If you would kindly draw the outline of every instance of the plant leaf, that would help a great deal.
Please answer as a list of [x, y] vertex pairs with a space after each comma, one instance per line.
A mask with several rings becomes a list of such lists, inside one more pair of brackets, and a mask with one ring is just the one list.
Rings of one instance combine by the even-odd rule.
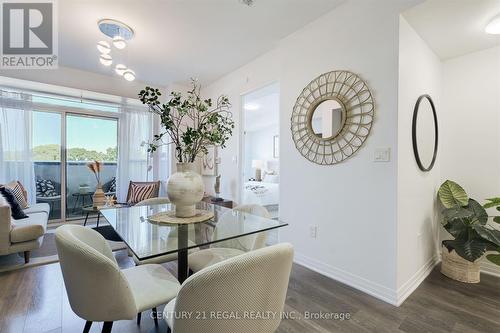
[[487, 260], [488, 260], [493, 263], [500, 266], [500, 254], [489, 254], [486, 256]]
[[450, 208], [458, 206], [467, 206], [469, 202], [469, 199], [467, 194], [463, 188], [455, 182], [448, 180], [446, 180], [441, 186], [438, 191], [438, 196], [441, 202], [445, 208]]
[[476, 225], [473, 225], [474, 230], [483, 238], [491, 242], [500, 247], [500, 231], [498, 230], [493, 229], [489, 229], [485, 227], [482, 225], [474, 224]]
[[473, 213], [473, 221], [471, 222], [478, 222], [482, 225], [486, 225], [486, 224], [488, 220], [488, 215], [486, 211], [477, 201], [473, 199], [469, 199], [469, 205], [465, 208]]
[[470, 228], [470, 225], [462, 219], [457, 219], [453, 220], [450, 220], [444, 227], [449, 233], [457, 239], [466, 239], [467, 237], [468, 232], [468, 228]]
[[486, 251], [487, 243], [480, 238], [474, 238], [470, 238], [465, 240], [457, 239], [450, 241], [451, 245], [458, 255], [468, 261], [473, 262], [482, 257]]
[[443, 218], [446, 223], [451, 221], [458, 220], [471, 220], [473, 217], [474, 212], [468, 209], [461, 207], [455, 207], [451, 208], [448, 208], [443, 210], [442, 215], [443, 213]]
[[486, 201], [490, 201], [483, 205], [484, 208], [489, 208], [493, 207], [500, 206], [500, 198], [498, 197], [494, 197], [496, 198], [492, 198], [486, 199]]
[[500, 223], [500, 216], [495, 216], [493, 219], [494, 222], [499, 223]]

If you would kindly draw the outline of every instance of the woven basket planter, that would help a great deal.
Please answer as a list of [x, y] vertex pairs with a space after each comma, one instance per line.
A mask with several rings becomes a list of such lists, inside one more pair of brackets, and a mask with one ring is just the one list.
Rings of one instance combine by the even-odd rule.
[[480, 264], [478, 259], [472, 263], [458, 256], [453, 249], [450, 253], [445, 246], [442, 246], [442, 256], [441, 273], [450, 278], [461, 282], [470, 283], [480, 283]]

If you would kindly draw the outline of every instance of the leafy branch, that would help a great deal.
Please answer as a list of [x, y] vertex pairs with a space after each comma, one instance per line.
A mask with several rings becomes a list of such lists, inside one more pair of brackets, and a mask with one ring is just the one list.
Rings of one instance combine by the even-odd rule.
[[[145, 87], [139, 94], [140, 101], [149, 107], [149, 111], [159, 116], [165, 131], [153, 137], [153, 142], [149, 146], [148, 152], [154, 152], [162, 145], [175, 144], [176, 158], [179, 162], [194, 162], [198, 155], [207, 153], [207, 146], [214, 145], [225, 148], [234, 128], [234, 123], [230, 109], [231, 105], [228, 98], [221, 94], [214, 103], [211, 99], [201, 99], [200, 87], [195, 80], [191, 79], [192, 89], [187, 92], [187, 98], [183, 99], [182, 95], [178, 92], [171, 92], [170, 100], [165, 103], [160, 102], [161, 93], [158, 88]], [[169, 142], [165, 141], [164, 136], [170, 138]]]

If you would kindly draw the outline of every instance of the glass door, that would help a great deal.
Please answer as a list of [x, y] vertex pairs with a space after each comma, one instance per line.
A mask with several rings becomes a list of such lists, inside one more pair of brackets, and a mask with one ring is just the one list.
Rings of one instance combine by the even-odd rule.
[[62, 134], [61, 126], [62, 116], [60, 113], [51, 112], [33, 111], [32, 137], [33, 143], [33, 158], [35, 175], [36, 193], [36, 203], [48, 203], [50, 207], [50, 214], [49, 219], [54, 220], [60, 220], [62, 217], [62, 183], [61, 170], [62, 158], [61, 154], [62, 148], [61, 142]]
[[115, 194], [116, 190], [115, 180], [117, 168], [118, 124], [117, 118], [108, 118], [75, 114], [66, 114], [66, 216], [68, 218], [81, 218], [84, 212], [83, 208], [92, 205], [92, 196], [96, 188], [96, 179], [94, 175], [87, 167], [87, 163], [95, 160], [103, 162], [103, 168], [101, 172], [101, 183], [103, 186], [103, 190], [107, 195]]

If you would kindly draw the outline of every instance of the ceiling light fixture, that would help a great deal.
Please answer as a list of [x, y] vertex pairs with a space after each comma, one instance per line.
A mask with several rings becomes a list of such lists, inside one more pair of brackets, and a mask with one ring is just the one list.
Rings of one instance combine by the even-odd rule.
[[102, 54], [106, 54], [110, 53], [111, 50], [110, 45], [108, 42], [104, 41], [99, 41], [97, 44], [97, 48], [100, 53]]
[[128, 69], [127, 68], [125, 65], [121, 64], [117, 64], [115, 67], [115, 71], [118, 75], [123, 76], [124, 72]]
[[252, 111], [257, 110], [260, 108], [260, 105], [255, 103], [248, 103], [244, 105], [244, 109], [248, 111]]
[[101, 54], [100, 57], [100, 62], [105, 66], [110, 66], [112, 63], [112, 59], [111, 55], [107, 54]]
[[113, 37], [113, 45], [118, 49], [124, 49], [127, 45], [126, 40], [121, 36], [118, 35]]
[[240, 2], [248, 6], [252, 6], [254, 4], [254, 0], [240, 0]]
[[135, 79], [135, 72], [130, 69], [128, 69], [123, 73], [123, 77], [128, 81], [134, 81]]
[[494, 18], [486, 25], [485, 30], [485, 31], [487, 34], [500, 35], [500, 15], [498, 15]]
[[[134, 32], [131, 27], [119, 21], [111, 19], [103, 19], [98, 22], [98, 29], [106, 36], [112, 40], [109, 42], [104, 40], [97, 43], [97, 48], [101, 54], [98, 60], [105, 66], [110, 66], [114, 63], [110, 52], [114, 52], [113, 53], [113, 57], [117, 60], [128, 59], [127, 54], [122, 54], [124, 49], [127, 47], [128, 41], [134, 37]], [[115, 65], [114, 70], [118, 75], [123, 76], [126, 81], [134, 81], [136, 76], [134, 71], [130, 69], [123, 63], [119, 63]], [[111, 44], [115, 47], [111, 51]], [[114, 54], [116, 52], [118, 52], [118, 56]]]

